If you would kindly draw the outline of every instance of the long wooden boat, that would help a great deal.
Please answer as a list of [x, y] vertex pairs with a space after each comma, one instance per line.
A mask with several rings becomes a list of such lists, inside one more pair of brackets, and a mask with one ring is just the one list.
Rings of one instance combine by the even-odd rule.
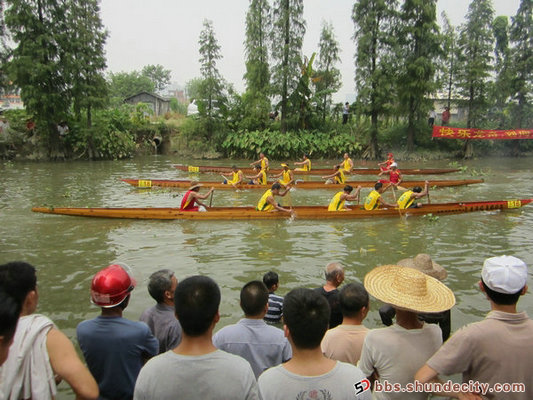
[[[32, 211], [42, 213], [89, 217], [133, 219], [162, 219], [166, 220], [177, 219], [208, 220], [262, 220], [291, 218], [291, 214], [283, 212], [264, 212], [256, 211], [254, 207], [214, 207], [205, 212], [184, 212], [177, 208], [73, 208], [33, 207]], [[298, 206], [293, 208], [295, 219], [340, 219], [398, 217], [399, 215], [412, 216], [430, 214], [455, 214], [479, 211], [489, 211], [515, 209], [531, 203], [533, 199], [526, 199], [522, 200], [492, 201], [424, 204], [422, 207], [404, 210], [399, 210], [395, 208], [388, 208], [366, 211], [361, 206], [357, 206], [348, 211], [330, 212], [326, 206]]]
[[[175, 164], [174, 167], [180, 170], [190, 172], [199, 172], [206, 173], [210, 172], [217, 173], [228, 173], [232, 172], [231, 167], [207, 166], [195, 166], [179, 164]], [[441, 174], [457, 172], [460, 170], [459, 169], [451, 168], [443, 168], [439, 169], [401, 169], [402, 174], [407, 175], [422, 175]], [[299, 175], [328, 175], [334, 172], [333, 168], [322, 169], [313, 169], [310, 171], [297, 171], [293, 170], [294, 174]], [[381, 169], [377, 168], [355, 168], [352, 174], [367, 175], [378, 175]], [[255, 171], [249, 167], [244, 167], [240, 168], [244, 174], [250, 174]], [[280, 173], [283, 169], [275, 168], [268, 169], [270, 174], [275, 174]]]
[[[136, 187], [141, 188], [163, 187], [186, 188], [190, 186], [191, 180], [173, 180], [151, 179], [122, 179], [122, 181]], [[338, 190], [343, 188], [347, 184], [351, 185], [355, 188], [359, 185], [366, 188], [375, 186], [376, 181], [348, 181], [344, 184], [325, 184], [324, 181], [300, 181], [296, 180], [295, 188], [302, 189], [333, 189]], [[241, 184], [236, 186], [210, 181], [199, 182], [209, 188], [232, 190], [233, 189], [261, 189], [266, 190], [274, 181], [265, 186], [261, 185], [247, 184]], [[466, 179], [464, 180], [435, 180], [429, 181], [430, 187], [444, 187], [459, 186], [480, 183], [484, 183], [483, 179]], [[414, 181], [402, 181], [401, 186], [407, 188], [411, 188], [417, 186], [423, 187], [425, 182], [418, 180]]]

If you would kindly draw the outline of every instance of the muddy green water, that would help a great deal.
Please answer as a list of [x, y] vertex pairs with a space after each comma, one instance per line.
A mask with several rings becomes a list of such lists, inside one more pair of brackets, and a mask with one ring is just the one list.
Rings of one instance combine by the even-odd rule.
[[[241, 315], [238, 298], [240, 288], [248, 281], [261, 278], [266, 271], [275, 270], [280, 274], [280, 295], [296, 287], [316, 287], [323, 284], [323, 267], [330, 261], [341, 261], [346, 267], [346, 281], [362, 280], [365, 274], [377, 265], [388, 264], [426, 251], [450, 273], [446, 282], [455, 292], [458, 302], [452, 312], [452, 329], [483, 318], [488, 310], [488, 303], [476, 287], [484, 257], [506, 254], [518, 256], [533, 268], [533, 205], [511, 212], [484, 212], [439, 217], [435, 219], [421, 217], [340, 221], [145, 221], [97, 219], [36, 214], [29, 209], [37, 205], [72, 206], [164, 206], [179, 206], [181, 191], [160, 190], [140, 191], [120, 182], [120, 178], [186, 178], [191, 176], [172, 167], [172, 163], [187, 163], [191, 160], [154, 156], [127, 161], [105, 162], [46, 163], [0, 162], [0, 263], [24, 259], [37, 267], [40, 296], [39, 312], [48, 315], [75, 342], [75, 326], [83, 320], [96, 316], [99, 310], [88, 302], [91, 277], [100, 269], [118, 260], [131, 266], [138, 283], [124, 316], [136, 320], [142, 311], [153, 303], [146, 290], [147, 277], [160, 268], [172, 268], [179, 279], [196, 274], [209, 275], [217, 281], [222, 291], [221, 317], [220, 327], [237, 321]], [[485, 183], [467, 187], [434, 189], [431, 193], [432, 202], [488, 200], [505, 200], [519, 198], [533, 198], [532, 159], [485, 159], [466, 162], [471, 172], [431, 176], [435, 179], [467, 178], [477, 171], [485, 171]], [[214, 194], [213, 205], [254, 205], [261, 195], [260, 191], [219, 191]], [[334, 190], [297, 190], [290, 192], [292, 205], [328, 204]], [[379, 327], [378, 302], [372, 300], [372, 309], [365, 323], [370, 327]], [[519, 307], [533, 316], [533, 296], [529, 293], [519, 302]], [[400, 163], [400, 167], [448, 167], [448, 161], [421, 164]], [[201, 180], [221, 180], [218, 174], [192, 175]], [[59, 398], [70, 398], [70, 393], [62, 383]], [[201, 163], [230, 165], [229, 159]], [[314, 161], [314, 167], [326, 166], [326, 162]]]

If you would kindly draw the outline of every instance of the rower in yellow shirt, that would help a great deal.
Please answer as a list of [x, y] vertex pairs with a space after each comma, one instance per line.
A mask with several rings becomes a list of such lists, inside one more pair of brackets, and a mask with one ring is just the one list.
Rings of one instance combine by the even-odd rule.
[[423, 192], [421, 187], [417, 186], [410, 190], [405, 191], [398, 199], [397, 203], [399, 208], [402, 209], [414, 208], [418, 208], [422, 206], [420, 203], [416, 203], [415, 200], [423, 197], [428, 195], [429, 187], [428, 189], [429, 182], [425, 180], [425, 186]]
[[295, 168], [295, 171], [311, 171], [311, 161], [308, 156], [307, 154], [304, 154], [301, 162], [294, 162], [294, 165], [301, 166], [300, 168]]
[[345, 211], [349, 210], [345, 205], [345, 201], [354, 201], [359, 199], [359, 194], [362, 186], [358, 186], [354, 194], [351, 194], [353, 187], [349, 185], [346, 185], [343, 190], [337, 193], [332, 199], [328, 207], [328, 211]]
[[225, 177], [230, 177], [231, 175], [231, 180], [225, 179], [224, 184], [230, 184], [234, 186], [234, 187], [240, 184], [244, 183], [244, 175], [243, 173], [237, 166], [233, 165], [232, 168], [233, 173], [225, 174], [220, 174]]
[[275, 178], [281, 178], [277, 181], [284, 187], [286, 187], [290, 185], [294, 184], [294, 177], [293, 173], [289, 168], [288, 164], [284, 163], [280, 164], [283, 168], [283, 170], [278, 174], [272, 176]]
[[344, 153], [344, 160], [340, 163], [338, 164], [336, 164], [344, 170], [342, 171], [348, 174], [351, 174], [354, 167], [354, 164], [350, 157], [348, 153]]
[[281, 188], [281, 184], [277, 182], [272, 185], [271, 189], [267, 190], [262, 196], [257, 205], [256, 210], [259, 211], [280, 211], [284, 212], [293, 213], [293, 210], [285, 208], [275, 201], [275, 196], [279, 196], [283, 197], [290, 191], [290, 187], [286, 188], [283, 192], [280, 192]]
[[263, 170], [266, 172], [268, 172], [269, 168], [269, 161], [268, 159], [262, 151], [259, 156], [260, 157], [257, 161], [250, 163], [251, 166], [260, 165], [262, 170]]
[[391, 208], [397, 207], [393, 204], [391, 204], [384, 201], [381, 195], [384, 191], [386, 189], [381, 182], [377, 182], [374, 187], [374, 190], [367, 196], [365, 200], [364, 205], [365, 210], [373, 210], [379, 208], [380, 206], [387, 207], [393, 207]]
[[266, 172], [262, 169], [260, 165], [256, 165], [255, 164], [254, 169], [257, 174], [252, 176], [246, 176], [247, 179], [251, 179], [250, 184], [263, 185], [268, 185]]
[[335, 172], [333, 174], [325, 176], [322, 176], [322, 179], [327, 179], [325, 183], [328, 184], [344, 184], [346, 181], [344, 171], [345, 170], [341, 169], [339, 165], [337, 165], [333, 168], [335, 168]]

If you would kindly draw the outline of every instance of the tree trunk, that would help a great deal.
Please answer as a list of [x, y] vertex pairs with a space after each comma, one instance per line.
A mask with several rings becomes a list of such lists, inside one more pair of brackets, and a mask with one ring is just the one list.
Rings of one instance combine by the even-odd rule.
[[369, 158], [372, 160], [377, 160], [379, 155], [378, 138], [377, 140], [378, 128], [378, 116], [377, 112], [373, 111], [372, 113], [371, 120], [372, 120], [370, 140], [369, 147]]
[[408, 152], [412, 152], [414, 149], [414, 138], [415, 134], [414, 119], [414, 111], [413, 101], [412, 97], [409, 101], [409, 111], [408, 118], [407, 139], [407, 148]]

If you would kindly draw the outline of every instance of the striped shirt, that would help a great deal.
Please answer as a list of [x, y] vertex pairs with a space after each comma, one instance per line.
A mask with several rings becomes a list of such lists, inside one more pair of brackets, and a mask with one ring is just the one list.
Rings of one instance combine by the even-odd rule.
[[276, 295], [272, 292], [273, 293], [269, 293], [268, 308], [267, 313], [264, 318], [265, 322], [270, 323], [280, 323], [283, 313], [283, 297]]

